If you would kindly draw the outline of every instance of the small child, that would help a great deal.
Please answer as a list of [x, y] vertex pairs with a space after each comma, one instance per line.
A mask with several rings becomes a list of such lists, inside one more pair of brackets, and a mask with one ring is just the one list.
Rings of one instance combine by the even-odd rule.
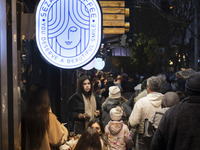
[[127, 125], [125, 125], [121, 119], [123, 113], [122, 109], [118, 106], [116, 108], [112, 108], [110, 111], [110, 116], [112, 120], [106, 125], [105, 129], [105, 133], [108, 137], [108, 139], [110, 150], [126, 150], [127, 146], [130, 147], [134, 146], [133, 145], [132, 135], [131, 135]]

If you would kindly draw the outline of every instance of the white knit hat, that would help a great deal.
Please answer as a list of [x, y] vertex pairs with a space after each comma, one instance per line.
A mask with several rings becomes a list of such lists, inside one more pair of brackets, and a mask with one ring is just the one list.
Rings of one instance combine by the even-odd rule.
[[109, 88], [109, 97], [112, 98], [117, 98], [121, 97], [121, 92], [119, 87], [117, 86], [112, 86], [110, 87]]
[[118, 106], [116, 108], [112, 108], [110, 111], [110, 116], [113, 121], [119, 121], [121, 118], [123, 114], [123, 110]]

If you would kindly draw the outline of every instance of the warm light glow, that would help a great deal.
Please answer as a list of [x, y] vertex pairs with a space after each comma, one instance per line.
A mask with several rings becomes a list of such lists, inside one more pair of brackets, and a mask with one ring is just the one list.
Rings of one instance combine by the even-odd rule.
[[181, 68], [181, 71], [184, 71], [185, 69], [186, 68]]
[[171, 60], [169, 60], [169, 65], [173, 65], [173, 61]]

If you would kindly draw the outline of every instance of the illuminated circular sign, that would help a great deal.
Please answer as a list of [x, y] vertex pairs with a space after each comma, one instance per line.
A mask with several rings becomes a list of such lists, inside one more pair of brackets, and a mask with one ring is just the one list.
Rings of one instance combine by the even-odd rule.
[[99, 5], [96, 0], [41, 0], [38, 5], [36, 15], [36, 39], [38, 47], [43, 57], [50, 63], [58, 67], [68, 69], [77, 68], [83, 66], [89, 62], [96, 54], [99, 48], [101, 40], [101, 30], [102, 26], [101, 19], [101, 13]]

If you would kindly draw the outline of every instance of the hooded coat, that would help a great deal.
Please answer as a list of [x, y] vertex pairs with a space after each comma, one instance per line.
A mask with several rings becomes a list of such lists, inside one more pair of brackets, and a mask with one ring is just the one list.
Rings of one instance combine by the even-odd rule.
[[124, 124], [122, 120], [120, 121], [109, 121], [108, 125], [106, 125], [105, 129], [105, 133], [108, 137], [108, 139], [110, 150], [126, 150], [126, 145], [131, 146], [129, 147], [133, 146], [132, 136], [131, 135], [129, 131], [128, 126]]
[[136, 102], [129, 118], [130, 125], [133, 127], [137, 127], [138, 125], [138, 134], [143, 133], [144, 127], [144, 120], [146, 119], [150, 119], [153, 114], [157, 111], [161, 109], [161, 103], [163, 96], [163, 94], [156, 92], [151, 92], [153, 93], [149, 93], [147, 96], [140, 99]]

